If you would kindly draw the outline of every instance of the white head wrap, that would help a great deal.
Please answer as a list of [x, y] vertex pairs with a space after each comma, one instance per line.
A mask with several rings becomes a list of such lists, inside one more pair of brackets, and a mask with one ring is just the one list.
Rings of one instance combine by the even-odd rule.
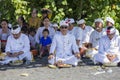
[[114, 20], [110, 17], [106, 17], [106, 21], [111, 22], [114, 26]]
[[78, 21], [77, 20], [77, 24], [82, 24], [86, 22], [84, 21], [86, 20], [82, 19]]
[[106, 30], [107, 34], [112, 34], [116, 32], [116, 29], [113, 27], [111, 26], [106, 28], [108, 29]]
[[65, 21], [72, 24], [73, 23], [75, 22], [73, 18], [66, 18]]
[[58, 27], [58, 25], [59, 24], [55, 23], [51, 26], [56, 27]]
[[70, 26], [67, 24], [69, 23], [63, 20], [61, 21], [60, 22], [60, 27], [63, 26]]
[[17, 28], [14, 29], [13, 27], [11, 30], [12, 35], [13, 34], [17, 34], [21, 31], [21, 27], [17, 26], [14, 26]]
[[103, 20], [101, 18], [97, 18], [97, 20], [96, 18], [94, 22], [101, 22], [103, 25]]

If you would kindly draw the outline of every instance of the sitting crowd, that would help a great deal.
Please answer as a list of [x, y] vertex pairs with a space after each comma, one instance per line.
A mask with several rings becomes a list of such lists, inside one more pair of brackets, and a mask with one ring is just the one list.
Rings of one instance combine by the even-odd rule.
[[0, 62], [1, 65], [8, 64], [11, 62], [17, 61], [18, 60], [22, 60], [24, 64], [30, 64], [32, 60], [32, 57], [36, 58], [37, 57], [39, 58], [48, 57], [48, 63], [52, 66], [60, 67], [64, 67], [72, 65], [73, 66], [77, 66], [79, 61], [83, 58], [86, 57], [90, 59], [95, 63], [93, 64], [102, 64], [106, 66], [110, 66], [114, 65], [116, 66], [120, 66], [120, 39], [119, 32], [114, 26], [115, 22], [114, 21], [111, 17], [107, 17], [106, 20], [106, 25], [107, 26], [103, 27], [104, 23], [102, 19], [100, 18], [95, 19], [94, 23], [94, 27], [86, 25], [86, 21], [83, 19], [76, 21], [77, 25], [75, 27], [75, 20], [72, 18], [67, 18], [63, 20], [60, 21], [59, 25], [59, 27], [57, 23], [51, 23], [50, 21], [51, 15], [52, 15], [50, 10], [48, 9], [43, 8], [42, 11], [42, 16], [41, 18], [37, 17], [38, 10], [34, 9], [31, 13], [32, 18], [29, 18], [28, 23], [25, 20], [23, 16], [18, 17], [18, 21], [17, 19], [18, 24], [12, 27], [8, 21], [9, 20], [4, 19], [1, 21], [0, 38], [1, 52], [0, 54], [5, 54], [5, 58], [2, 60]]

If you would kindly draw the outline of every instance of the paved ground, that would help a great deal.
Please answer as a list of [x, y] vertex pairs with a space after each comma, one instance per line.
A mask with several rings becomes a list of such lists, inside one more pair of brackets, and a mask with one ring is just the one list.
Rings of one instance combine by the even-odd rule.
[[[86, 64], [88, 65], [84, 65], [80, 63], [79, 66], [75, 67], [68, 68], [64, 68], [58, 69], [60, 68], [55, 69], [51, 69], [49, 68], [45, 65], [47, 63], [46, 60], [48, 59], [44, 58], [40, 60], [38, 59], [30, 65], [28, 66], [20, 65], [22, 66], [1, 66], [0, 71], [0, 80], [120, 80], [120, 68], [118, 67], [112, 67], [104, 69], [103, 69], [99, 66], [92, 65], [92, 62], [90, 60], [86, 59], [83, 60], [87, 62]], [[24, 76], [21, 76], [21, 74], [24, 74]], [[44, 64], [42, 63], [46, 63]], [[44, 65], [41, 65], [42, 64]]]

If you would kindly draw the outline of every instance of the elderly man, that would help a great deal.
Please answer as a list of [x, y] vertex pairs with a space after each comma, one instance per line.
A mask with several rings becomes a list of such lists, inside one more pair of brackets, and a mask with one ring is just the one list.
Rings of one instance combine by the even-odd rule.
[[88, 26], [85, 25], [85, 21], [86, 20], [82, 19], [78, 21], [77, 20], [78, 28], [79, 26], [82, 30], [82, 39], [80, 47], [80, 53], [82, 57], [85, 53], [86, 49], [89, 44], [90, 34], [91, 36], [91, 34], [94, 30], [92, 27]]
[[120, 36], [116, 35], [116, 29], [112, 26], [108, 26], [110, 27], [107, 27], [106, 33], [108, 34], [104, 36], [99, 40], [99, 47], [98, 54], [95, 55], [94, 60], [95, 62], [99, 62], [105, 65], [109, 66], [110, 65], [114, 65], [112, 64], [117, 65], [118, 62], [119, 64], [120, 60]]
[[[53, 42], [52, 42], [50, 50], [50, 54], [48, 58], [49, 60], [48, 62], [53, 65], [55, 64], [57, 67], [64, 67], [68, 64], [75, 66], [77, 66], [78, 62], [78, 61], [80, 57], [78, 46], [77, 47], [76, 41], [74, 36], [68, 33], [67, 34], [68, 27], [68, 23], [65, 22], [67, 21], [61, 21], [60, 24], [60, 29], [61, 33], [55, 35], [53, 39]], [[54, 56], [54, 52], [56, 53]]]
[[[111, 17], [106, 17], [106, 25], [105, 32], [108, 26], [114, 26], [115, 22], [114, 21]], [[116, 35], [119, 35], [119, 32], [116, 28]]]
[[79, 48], [80, 42], [81, 40], [82, 42], [82, 29], [78, 27], [74, 27], [74, 24], [75, 22], [73, 18], [66, 18], [65, 20], [69, 25], [68, 29], [68, 33], [74, 35], [76, 40], [76, 42]]
[[92, 47], [87, 50], [86, 55], [88, 57], [93, 58], [94, 55], [98, 52], [99, 42], [100, 38], [105, 35], [107, 35], [104, 33], [106, 33], [103, 28], [103, 20], [101, 18], [95, 19], [94, 23], [95, 21], [95, 30], [91, 33], [90, 38], [90, 42], [92, 45]]
[[27, 61], [24, 63], [29, 64], [31, 59], [30, 46], [29, 40], [27, 36], [21, 33], [21, 28], [18, 26], [14, 26], [16, 27], [13, 27], [11, 31], [12, 35], [9, 36], [7, 42], [5, 51], [7, 56], [6, 55], [5, 60], [0, 62], [2, 64], [7, 64], [11, 61], [21, 60], [25, 59]]

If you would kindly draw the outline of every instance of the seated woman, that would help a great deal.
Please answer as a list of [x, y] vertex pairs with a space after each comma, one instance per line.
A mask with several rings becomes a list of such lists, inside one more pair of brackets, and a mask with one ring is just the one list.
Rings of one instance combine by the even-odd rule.
[[34, 8], [31, 13], [31, 16], [28, 21], [29, 27], [33, 27], [36, 31], [40, 26], [40, 19], [37, 15], [38, 13], [37, 9]]
[[49, 31], [49, 37], [52, 39], [55, 34], [55, 32], [54, 28], [50, 26], [51, 22], [50, 24], [50, 19], [48, 17], [44, 17], [46, 18], [43, 18], [43, 22], [41, 23], [43, 23], [43, 27], [39, 27], [36, 33], [36, 41], [39, 45], [39, 39], [42, 37], [42, 33], [44, 29], [48, 29]]
[[1, 21], [1, 26], [2, 28], [0, 30], [0, 34], [1, 46], [1, 51], [4, 52], [5, 50], [5, 48], [8, 36], [11, 34], [10, 29], [8, 27], [8, 20], [4, 19]]

